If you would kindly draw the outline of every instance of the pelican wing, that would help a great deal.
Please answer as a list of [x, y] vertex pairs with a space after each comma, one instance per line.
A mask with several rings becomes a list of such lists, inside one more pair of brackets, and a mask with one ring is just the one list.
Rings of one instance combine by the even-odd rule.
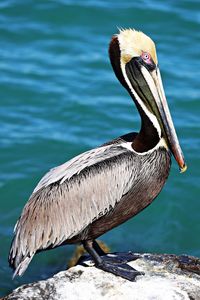
[[117, 143], [103, 146], [86, 152], [74, 158], [66, 163], [51, 170], [44, 176], [35, 189], [24, 209], [20, 218], [15, 227], [15, 236], [11, 248], [9, 262], [14, 268], [18, 267], [15, 273], [22, 275], [28, 265], [24, 261], [28, 259], [28, 264], [32, 257], [37, 251], [51, 247], [55, 247], [59, 245], [83, 231], [94, 219], [97, 219], [108, 212], [128, 191], [133, 184], [135, 176], [135, 170], [136, 166], [135, 153], [131, 150], [130, 143]]
[[33, 192], [34, 193], [43, 188], [49, 186], [54, 183], [59, 182], [61, 184], [67, 180], [68, 181], [70, 180], [72, 176], [77, 175], [86, 168], [87, 168], [93, 165], [96, 165], [101, 162], [105, 160], [115, 156], [123, 152], [128, 150], [125, 148], [120, 149], [119, 147], [113, 147], [110, 149], [112, 147], [107, 146], [102, 146], [104, 147], [99, 147], [95, 149], [90, 150], [79, 155], [73, 158], [65, 163], [50, 170], [40, 181], [36, 187]]

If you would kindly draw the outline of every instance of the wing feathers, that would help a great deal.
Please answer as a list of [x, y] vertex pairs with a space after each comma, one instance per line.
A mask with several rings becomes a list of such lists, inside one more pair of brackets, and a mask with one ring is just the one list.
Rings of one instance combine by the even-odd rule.
[[53, 169], [43, 177], [28, 201], [16, 226], [15, 233], [15, 237], [11, 246], [10, 257], [10, 263], [12, 267], [17, 268], [16, 274], [20, 274], [24, 272], [33, 255], [39, 250], [57, 246], [81, 232], [95, 219], [97, 219], [117, 203], [128, 190], [133, 183], [134, 177], [130, 178], [131, 173], [134, 172], [135, 164], [135, 154], [129, 150], [118, 144], [116, 145], [109, 145], [92, 150], [82, 154], [61, 166]]
[[[104, 160], [119, 154], [119, 152], [123, 152], [127, 151], [127, 149], [122, 147], [119, 143], [119, 145], [106, 145], [102, 147], [96, 148], [83, 153], [77, 156], [65, 163], [57, 167], [50, 170], [40, 181], [36, 187], [34, 191], [35, 192], [44, 187], [46, 187], [53, 183], [60, 181], [61, 185], [65, 180], [69, 180], [72, 176], [76, 174], [77, 175], [83, 170], [95, 164], [101, 163], [103, 158]], [[112, 147], [112, 151], [110, 151], [111, 149]]]

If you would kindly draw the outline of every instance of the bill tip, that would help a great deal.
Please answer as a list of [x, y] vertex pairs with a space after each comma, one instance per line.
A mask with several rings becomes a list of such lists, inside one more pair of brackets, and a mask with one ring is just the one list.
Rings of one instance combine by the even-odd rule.
[[180, 168], [180, 173], [184, 173], [187, 169], [187, 165], [185, 163], [184, 166]]

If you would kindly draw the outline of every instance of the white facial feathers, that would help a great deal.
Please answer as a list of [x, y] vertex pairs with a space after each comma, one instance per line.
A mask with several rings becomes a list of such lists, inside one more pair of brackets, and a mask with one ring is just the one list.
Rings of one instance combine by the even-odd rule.
[[117, 35], [119, 43], [119, 45], [121, 53], [121, 58], [124, 63], [126, 63], [130, 61], [133, 57], [140, 56], [142, 52], [146, 52], [150, 54], [155, 64], [159, 63], [158, 62], [157, 60], [156, 49], [155, 45], [151, 38], [144, 34], [143, 32], [137, 31], [133, 29], [126, 29], [124, 30], [120, 30], [119, 34]]

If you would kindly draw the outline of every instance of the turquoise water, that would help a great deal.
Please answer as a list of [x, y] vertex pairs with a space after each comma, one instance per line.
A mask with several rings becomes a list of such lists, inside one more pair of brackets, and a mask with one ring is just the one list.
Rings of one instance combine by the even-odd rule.
[[22, 278], [11, 279], [12, 273], [8, 266], [7, 258], [14, 225], [23, 207], [37, 182], [48, 169], [59, 164], [84, 151], [122, 134], [139, 129], [139, 119], [138, 114], [129, 96], [117, 81], [111, 69], [107, 53], [108, 44], [112, 34], [117, 32], [117, 27], [132, 27], [142, 30], [153, 38], [157, 44], [158, 56], [166, 93], [174, 121], [188, 165], [188, 172], [179, 175], [177, 164], [173, 163], [171, 174], [164, 189], [155, 202], [138, 216], [118, 228], [101, 237], [114, 251], [126, 250], [188, 254], [200, 256], [199, 223], [200, 202], [199, 175], [200, 124], [199, 120], [200, 110], [199, 82], [200, 74], [200, 51], [199, 46], [200, 1], [127, 1], [106, 0], [98, 1], [91, 0], [79, 1], [40, 1], [0, 0], [0, 140], [1, 145], [0, 164], [1, 168], [0, 177], [0, 235], [1, 239], [0, 258], [0, 295], [4, 294], [20, 284], [47, 277], [57, 271], [65, 268], [68, 259], [73, 251], [73, 247], [65, 247], [43, 253], [35, 257], [28, 270]]

